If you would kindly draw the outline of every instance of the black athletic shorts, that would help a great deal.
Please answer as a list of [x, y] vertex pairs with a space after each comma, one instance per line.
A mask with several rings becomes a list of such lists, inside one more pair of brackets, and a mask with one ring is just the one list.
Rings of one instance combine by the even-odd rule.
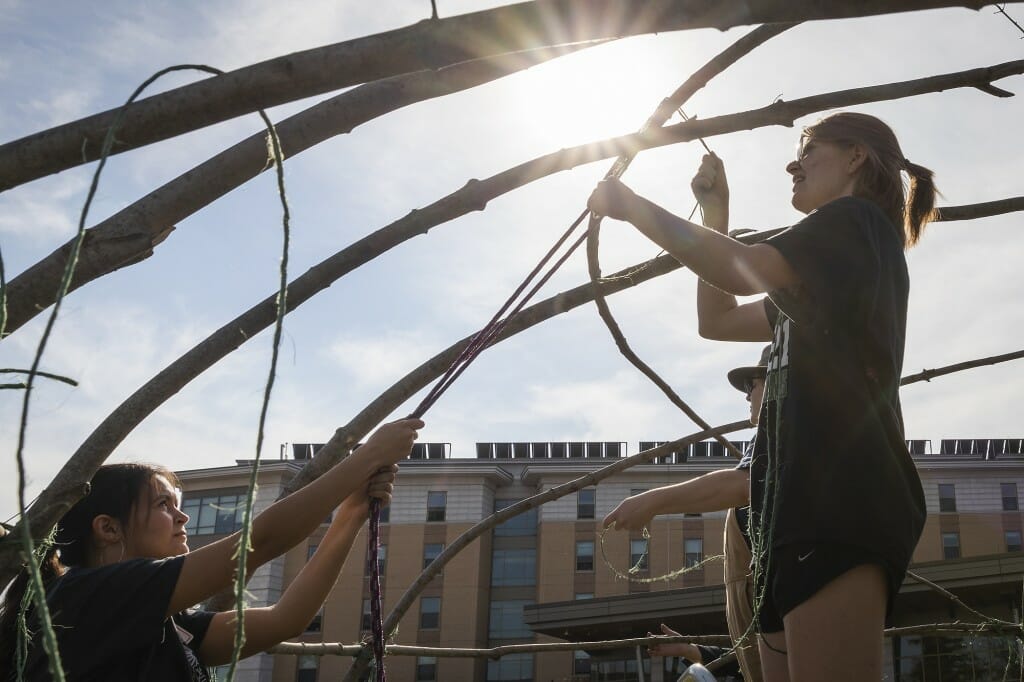
[[[905, 569], [896, 569], [883, 557], [862, 548], [838, 544], [797, 543], [773, 548], [764, 582], [764, 597], [757, 615], [760, 633], [782, 632], [784, 628], [783, 618], [790, 611], [810, 598], [831, 581], [855, 567], [864, 564], [877, 564], [884, 570], [889, 590], [886, 613], [886, 623], [890, 618], [894, 596], [898, 591], [905, 575]], [[755, 586], [756, 594], [761, 594], [761, 584]]]

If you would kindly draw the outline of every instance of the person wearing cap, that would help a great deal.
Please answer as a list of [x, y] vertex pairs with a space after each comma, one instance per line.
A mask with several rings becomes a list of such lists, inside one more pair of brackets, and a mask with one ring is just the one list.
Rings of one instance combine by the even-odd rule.
[[[747, 529], [749, 505], [749, 475], [752, 447], [748, 447], [736, 468], [710, 472], [685, 482], [656, 488], [627, 498], [604, 518], [604, 528], [639, 530], [649, 525], [655, 516], [664, 514], [705, 513], [728, 509], [724, 537], [725, 557], [726, 613], [730, 636], [736, 645], [738, 663], [745, 682], [761, 682], [762, 678], [757, 647], [753, 643], [751, 623], [753, 618], [753, 581], [750, 569], [751, 547]], [[747, 396], [750, 406], [750, 422], [756, 426], [759, 418], [770, 346], [765, 346], [757, 365], [735, 368], [727, 373], [728, 382]], [[725, 653], [728, 649], [680, 643], [654, 645], [648, 650], [654, 656], [678, 656], [696, 663], [708, 663]], [[662, 634], [675, 636], [679, 634], [662, 623]], [[720, 673], [729, 675], [730, 669], [724, 668]]]

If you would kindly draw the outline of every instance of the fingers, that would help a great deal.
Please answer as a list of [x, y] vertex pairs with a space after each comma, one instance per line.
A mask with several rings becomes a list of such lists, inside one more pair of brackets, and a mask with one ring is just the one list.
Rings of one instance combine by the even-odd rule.
[[635, 196], [632, 191], [616, 178], [609, 178], [599, 182], [588, 200], [587, 206], [590, 211], [596, 215], [625, 220], [629, 212], [630, 205]]
[[724, 188], [725, 184], [725, 174], [724, 165], [721, 159], [712, 153], [704, 155], [698, 169], [691, 182], [691, 189], [698, 194], [706, 192], [719, 185]]
[[367, 488], [367, 497], [378, 499], [385, 506], [390, 503], [394, 492], [394, 482], [396, 479], [398, 468], [399, 467], [395, 464], [382, 468], [370, 478]]
[[407, 457], [418, 437], [418, 429], [425, 425], [421, 419], [415, 418], [408, 418], [384, 424], [373, 433], [367, 441], [365, 447], [370, 446], [367, 455], [373, 457], [384, 467]]
[[663, 623], [659, 625], [663, 635], [671, 636], [680, 636], [678, 632], [673, 630]]

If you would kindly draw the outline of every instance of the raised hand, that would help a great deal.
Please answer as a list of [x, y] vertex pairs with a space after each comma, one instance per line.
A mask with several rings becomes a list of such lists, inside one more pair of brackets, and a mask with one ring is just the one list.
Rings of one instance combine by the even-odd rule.
[[588, 200], [588, 208], [595, 214], [621, 220], [629, 220], [629, 216], [637, 203], [638, 197], [631, 189], [615, 178], [611, 178], [600, 181]]
[[421, 419], [409, 418], [381, 425], [354, 454], [363, 457], [370, 457], [377, 464], [377, 468], [387, 467], [408, 456], [418, 435], [417, 430], [425, 425]]
[[724, 165], [721, 159], [712, 152], [703, 156], [701, 164], [691, 182], [691, 188], [695, 197], [701, 206], [705, 217], [705, 224], [716, 229], [723, 230], [727, 227], [729, 200], [729, 190]]

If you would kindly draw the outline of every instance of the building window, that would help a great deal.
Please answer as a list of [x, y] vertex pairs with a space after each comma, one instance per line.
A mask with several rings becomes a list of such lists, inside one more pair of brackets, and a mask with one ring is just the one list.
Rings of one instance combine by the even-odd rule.
[[631, 489], [630, 492], [630, 497], [638, 495], [647, 492], [647, 489], [643, 488], [638, 488], [640, 489]]
[[574, 598], [576, 600], [586, 600], [594, 598], [594, 593], [590, 592], [583, 592], [579, 593], [575, 593]]
[[703, 542], [702, 538], [689, 538], [684, 540], [684, 561], [686, 567], [693, 567], [699, 565], [703, 559]]
[[437, 670], [436, 657], [417, 657], [416, 664], [416, 682], [435, 682], [437, 678], [436, 674]]
[[1020, 663], [1015, 641], [1010, 637], [989, 636], [977, 637], [971, 636], [961, 637], [903, 636], [891, 638], [893, 662], [900, 682], [929, 682], [933, 680], [987, 680], [1020, 679]]
[[592, 488], [586, 488], [577, 491], [577, 518], [582, 520], [595, 518], [596, 495], [596, 489]]
[[1022, 548], [1022, 540], [1020, 531], [1005, 531], [1006, 552], [1019, 552]]
[[518, 639], [529, 638], [533, 637], [533, 631], [524, 623], [523, 608], [534, 603], [532, 600], [496, 600], [491, 602], [490, 609], [489, 638], [494, 639]]
[[318, 548], [318, 544], [314, 543], [307, 546], [307, 562], [312, 558]]
[[363, 602], [361, 618], [361, 631], [370, 631], [372, 628], [372, 615], [370, 599], [364, 599]]
[[575, 570], [579, 572], [582, 571], [594, 571], [594, 541], [578, 541], [576, 545]]
[[[377, 559], [378, 569], [378, 573], [381, 577], [385, 575], [387, 554], [387, 544], [381, 544], [378, 549], [378, 555]], [[370, 576], [372, 573], [372, 564], [368, 555], [365, 567], [365, 576]]]
[[233, 494], [227, 495], [213, 494], [194, 497], [186, 496], [182, 502], [181, 510], [190, 517], [185, 527], [189, 534], [195, 536], [201, 535], [228, 534], [241, 530], [246, 498], [245, 494]]
[[498, 549], [493, 551], [491, 586], [531, 586], [536, 584], [536, 549]]
[[443, 550], [444, 546], [442, 543], [424, 543], [423, 564], [424, 571], [428, 566], [431, 563], [437, 558]]
[[586, 652], [577, 650], [574, 652], [573, 671], [573, 675], [584, 675], [589, 676], [591, 669], [591, 664], [590, 657]]
[[949, 533], [942, 533], [942, 542], [944, 559], [956, 559], [960, 557], [960, 548], [959, 533], [955, 532], [951, 532]]
[[630, 539], [630, 564], [631, 570], [634, 569], [645, 571], [648, 569], [649, 562], [648, 551], [649, 546], [647, 539]]
[[[537, 508], [533, 508], [505, 521], [493, 529], [496, 537], [536, 536], [538, 515]], [[520, 501], [518, 500], [495, 500], [494, 511], [498, 512]]]
[[304, 656], [300, 655], [297, 658], [296, 682], [316, 682], [318, 677], [319, 656]]
[[441, 601], [440, 597], [422, 597], [420, 601], [420, 629], [439, 629], [440, 611], [440, 605]]
[[311, 621], [306, 627], [305, 632], [321, 632], [322, 628], [323, 610], [323, 606], [321, 608]]
[[428, 522], [435, 521], [446, 521], [446, 500], [447, 494], [443, 491], [429, 491], [427, 501], [427, 514], [426, 519]]
[[939, 504], [939, 512], [954, 512], [957, 510], [956, 505], [955, 488], [954, 484], [938, 484]]
[[497, 660], [489, 660], [487, 667], [487, 682], [519, 682], [533, 680], [533, 655], [528, 653], [506, 655]]
[[1018, 511], [1019, 508], [1018, 501], [1017, 483], [1000, 483], [1002, 502], [1002, 509], [1005, 511]]

